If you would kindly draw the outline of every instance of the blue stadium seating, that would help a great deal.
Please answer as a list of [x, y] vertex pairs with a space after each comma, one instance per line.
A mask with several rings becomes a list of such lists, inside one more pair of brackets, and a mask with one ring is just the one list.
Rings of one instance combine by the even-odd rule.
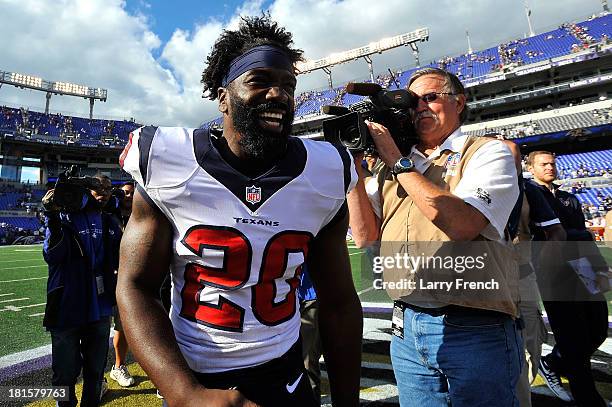
[[582, 190], [581, 192], [575, 193], [575, 195], [582, 204], [589, 204], [599, 206], [601, 203], [597, 196], [600, 192], [604, 197], [612, 196], [612, 187], [606, 187], [604, 188], [590, 188]]
[[[17, 203], [19, 199], [25, 199], [26, 195], [22, 192], [15, 192], [12, 191], [8, 192], [0, 193], [0, 210], [6, 210], [21, 209], [17, 207]], [[37, 189], [32, 189], [30, 202], [33, 206], [37, 206], [40, 202], [46, 191]]]
[[93, 119], [52, 114], [47, 115], [43, 113], [7, 107], [0, 107], [0, 131], [15, 132], [21, 130], [27, 130], [32, 134], [36, 134], [61, 140], [61, 136], [71, 132], [78, 135], [79, 143], [89, 146], [102, 145], [102, 136], [115, 137], [123, 144], [128, 140], [129, 133], [142, 125], [129, 121], [120, 121]]
[[577, 171], [582, 169], [586, 176], [600, 176], [602, 170], [608, 170], [612, 169], [612, 150], [604, 150], [600, 151], [562, 155], [557, 158], [557, 167], [563, 178], [576, 178], [571, 176], [572, 169], [573, 170]]
[[0, 223], [6, 223], [14, 226], [18, 228], [28, 229], [33, 231], [39, 229], [41, 225], [40, 221], [35, 217], [6, 217], [0, 216]]
[[[527, 38], [513, 41], [470, 54], [442, 58], [426, 66], [435, 66], [443, 68], [457, 75], [463, 81], [485, 76], [495, 71], [500, 65], [513, 63], [517, 65], [534, 63], [565, 55], [571, 54], [573, 45], [582, 49], [586, 46], [580, 38], [573, 34], [572, 26], [582, 29], [596, 41], [602, 40], [602, 34], [612, 39], [612, 14], [607, 14], [575, 25], [565, 24], [557, 29]], [[331, 90], [315, 92], [310, 91], [300, 95], [296, 98], [296, 117], [305, 116], [311, 114], [318, 114], [322, 105], [331, 104], [347, 106], [363, 98], [345, 94], [339, 101], [335, 101], [335, 96], [341, 93], [343, 86]], [[405, 87], [410, 75], [418, 68], [412, 68], [400, 73], [397, 78], [401, 88]], [[500, 54], [500, 48], [507, 49], [508, 58], [503, 58]], [[396, 88], [393, 84], [390, 88]]]

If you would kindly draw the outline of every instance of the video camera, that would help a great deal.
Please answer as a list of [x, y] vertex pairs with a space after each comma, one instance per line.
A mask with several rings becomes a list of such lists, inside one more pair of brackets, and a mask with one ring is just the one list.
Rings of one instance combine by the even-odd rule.
[[90, 195], [90, 190], [100, 190], [103, 186], [99, 179], [87, 176], [79, 177], [79, 170], [75, 164], [69, 169], [59, 175], [54, 188], [53, 202], [63, 210], [70, 212], [78, 211], [82, 209], [84, 201], [84, 197]]
[[397, 145], [403, 153], [407, 154], [411, 146], [417, 142], [417, 136], [410, 116], [409, 109], [415, 109], [418, 103], [418, 97], [407, 90], [400, 89], [394, 90], [387, 90], [374, 83], [349, 83], [346, 87], [347, 93], [357, 95], [368, 96], [368, 98], [353, 104], [348, 107], [338, 106], [325, 106], [321, 108], [322, 113], [338, 116], [323, 121], [323, 131], [325, 140], [332, 143], [339, 143], [345, 146], [352, 152], [366, 152], [371, 153], [375, 152], [375, 146], [364, 120], [380, 123], [389, 130]]

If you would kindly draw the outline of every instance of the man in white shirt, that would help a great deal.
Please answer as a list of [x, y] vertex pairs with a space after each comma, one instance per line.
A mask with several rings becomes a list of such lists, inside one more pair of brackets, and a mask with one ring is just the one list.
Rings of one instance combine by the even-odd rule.
[[[393, 138], [385, 127], [377, 123], [367, 123], [380, 158], [388, 167], [364, 186], [363, 176], [348, 197], [351, 227], [356, 244], [362, 247], [380, 239], [382, 254], [391, 243], [403, 242], [409, 248], [424, 242], [463, 242], [477, 240], [492, 247], [496, 242], [505, 243], [505, 230], [508, 219], [519, 193], [513, 157], [507, 147], [500, 141], [463, 135], [459, 127], [467, 116], [465, 90], [457, 77], [441, 69], [427, 68], [416, 72], [409, 81], [408, 89], [419, 98], [417, 107], [411, 112], [419, 142], [410, 148]], [[409, 289], [399, 293], [387, 290], [395, 301], [391, 355], [402, 406], [518, 406], [515, 389], [521, 365], [522, 346], [515, 322], [518, 275], [514, 259], [503, 251], [490, 254], [498, 260], [486, 264], [483, 274], [500, 283], [495, 299], [483, 301], [455, 290], [450, 295], [434, 297], [432, 301], [423, 301], [422, 289]], [[406, 279], [426, 279], [423, 268], [406, 274]], [[447, 274], [456, 276], [452, 269]]]

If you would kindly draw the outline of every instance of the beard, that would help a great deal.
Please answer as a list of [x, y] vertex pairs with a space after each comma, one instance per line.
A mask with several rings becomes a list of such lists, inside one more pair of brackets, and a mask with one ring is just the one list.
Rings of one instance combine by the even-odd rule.
[[[288, 139], [291, 132], [294, 115], [294, 111], [285, 104], [277, 102], [270, 102], [254, 106], [250, 106], [237, 97], [230, 95], [230, 99], [233, 107], [231, 117], [235, 128], [241, 136], [239, 144], [247, 156], [264, 161], [275, 159], [283, 155], [287, 149]], [[274, 132], [262, 128], [259, 123], [261, 113], [274, 109], [283, 110], [285, 113], [281, 122], [282, 128], [280, 132]]]

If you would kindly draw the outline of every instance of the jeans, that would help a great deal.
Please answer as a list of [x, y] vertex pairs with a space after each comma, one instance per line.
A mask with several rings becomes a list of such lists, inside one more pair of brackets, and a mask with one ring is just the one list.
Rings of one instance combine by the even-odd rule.
[[440, 406], [465, 407], [518, 407], [518, 400], [515, 393], [523, 356], [523, 346], [515, 321], [503, 314], [452, 306], [434, 310], [406, 308], [404, 312], [404, 338], [393, 335], [391, 345], [391, 357], [398, 388], [401, 407], [436, 407]]
[[110, 318], [106, 317], [99, 321], [74, 328], [60, 329], [50, 329], [52, 344], [52, 367], [53, 373], [52, 386], [68, 386], [69, 390], [70, 400], [57, 402], [58, 407], [73, 407], [77, 405], [77, 400], [75, 392], [75, 385], [81, 369], [83, 369], [83, 388], [81, 406], [98, 406], [109, 346]]

